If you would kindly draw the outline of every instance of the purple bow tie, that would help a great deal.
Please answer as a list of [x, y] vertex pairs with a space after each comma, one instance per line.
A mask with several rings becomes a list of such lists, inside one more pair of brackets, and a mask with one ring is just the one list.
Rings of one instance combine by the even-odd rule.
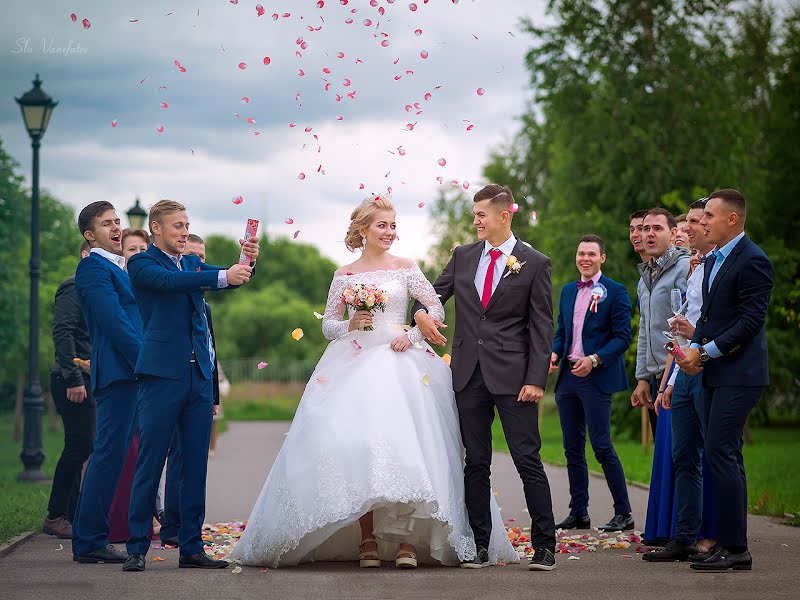
[[585, 288], [591, 288], [593, 285], [593, 280], [590, 280], [585, 282], [581, 280], [580, 280], [578, 281], [577, 282], [577, 287], [579, 290]]

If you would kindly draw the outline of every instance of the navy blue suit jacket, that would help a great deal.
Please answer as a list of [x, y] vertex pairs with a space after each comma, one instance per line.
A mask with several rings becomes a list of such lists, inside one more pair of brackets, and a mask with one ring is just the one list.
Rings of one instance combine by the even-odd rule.
[[142, 343], [143, 324], [128, 274], [105, 258], [96, 253], [92, 253], [78, 263], [75, 278], [75, 287], [91, 340], [91, 383], [93, 391], [99, 390], [114, 382], [122, 380], [131, 381], [135, 380], [134, 370]]
[[144, 343], [135, 368], [136, 375], [153, 376], [171, 379], [178, 379], [184, 376], [186, 365], [194, 351], [201, 372], [206, 379], [212, 378], [213, 370], [208, 346], [209, 332], [203, 291], [217, 289], [218, 273], [223, 268], [207, 265], [194, 255], [183, 255], [182, 260], [183, 270], [179, 270], [167, 255], [152, 244], [147, 251], [132, 256], [127, 264], [144, 324]]
[[[596, 313], [587, 310], [582, 331], [582, 343], [585, 355], [597, 354], [603, 364], [592, 370], [588, 376], [603, 393], [610, 394], [628, 388], [628, 381], [623, 355], [632, 342], [631, 323], [632, 309], [629, 295], [625, 287], [603, 275], [598, 282], [607, 288], [608, 295], [603, 301], [599, 302]], [[552, 349], [558, 356], [561, 363], [556, 384], [556, 391], [565, 370], [570, 370], [569, 361], [565, 360], [573, 341], [573, 320], [574, 307], [578, 291], [577, 282], [573, 281], [565, 285], [562, 289], [559, 305], [559, 314]]]
[[703, 289], [703, 305], [692, 342], [702, 345], [714, 341], [723, 356], [712, 358], [703, 364], [703, 384], [708, 387], [743, 386], [763, 387], [769, 385], [769, 369], [765, 327], [766, 314], [773, 286], [773, 266], [766, 254], [745, 235], [733, 249], [716, 274], [710, 292], [708, 288], [708, 281], [715, 259], [711, 257], [705, 262]]

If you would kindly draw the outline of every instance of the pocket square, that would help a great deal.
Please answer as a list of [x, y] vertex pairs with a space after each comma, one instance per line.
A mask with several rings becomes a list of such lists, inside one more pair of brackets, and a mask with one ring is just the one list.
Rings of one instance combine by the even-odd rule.
[[198, 266], [196, 269], [196, 272], [200, 272], [201, 270], [202, 269]]

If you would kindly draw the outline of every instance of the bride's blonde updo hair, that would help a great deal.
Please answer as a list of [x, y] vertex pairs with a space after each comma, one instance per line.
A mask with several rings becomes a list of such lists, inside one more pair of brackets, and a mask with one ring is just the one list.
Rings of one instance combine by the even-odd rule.
[[373, 221], [376, 213], [382, 210], [388, 210], [395, 211], [395, 207], [389, 198], [385, 196], [379, 195], [377, 196], [371, 196], [362, 201], [353, 211], [351, 215], [351, 221], [346, 235], [345, 242], [346, 247], [352, 252], [363, 248], [361, 231], [367, 229]]

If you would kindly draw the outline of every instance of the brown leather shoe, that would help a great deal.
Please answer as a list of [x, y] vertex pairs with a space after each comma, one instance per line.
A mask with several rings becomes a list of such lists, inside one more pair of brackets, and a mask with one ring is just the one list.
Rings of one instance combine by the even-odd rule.
[[43, 522], [43, 533], [54, 536], [61, 539], [72, 539], [72, 525], [65, 517], [60, 517], [56, 519], [45, 518]]

